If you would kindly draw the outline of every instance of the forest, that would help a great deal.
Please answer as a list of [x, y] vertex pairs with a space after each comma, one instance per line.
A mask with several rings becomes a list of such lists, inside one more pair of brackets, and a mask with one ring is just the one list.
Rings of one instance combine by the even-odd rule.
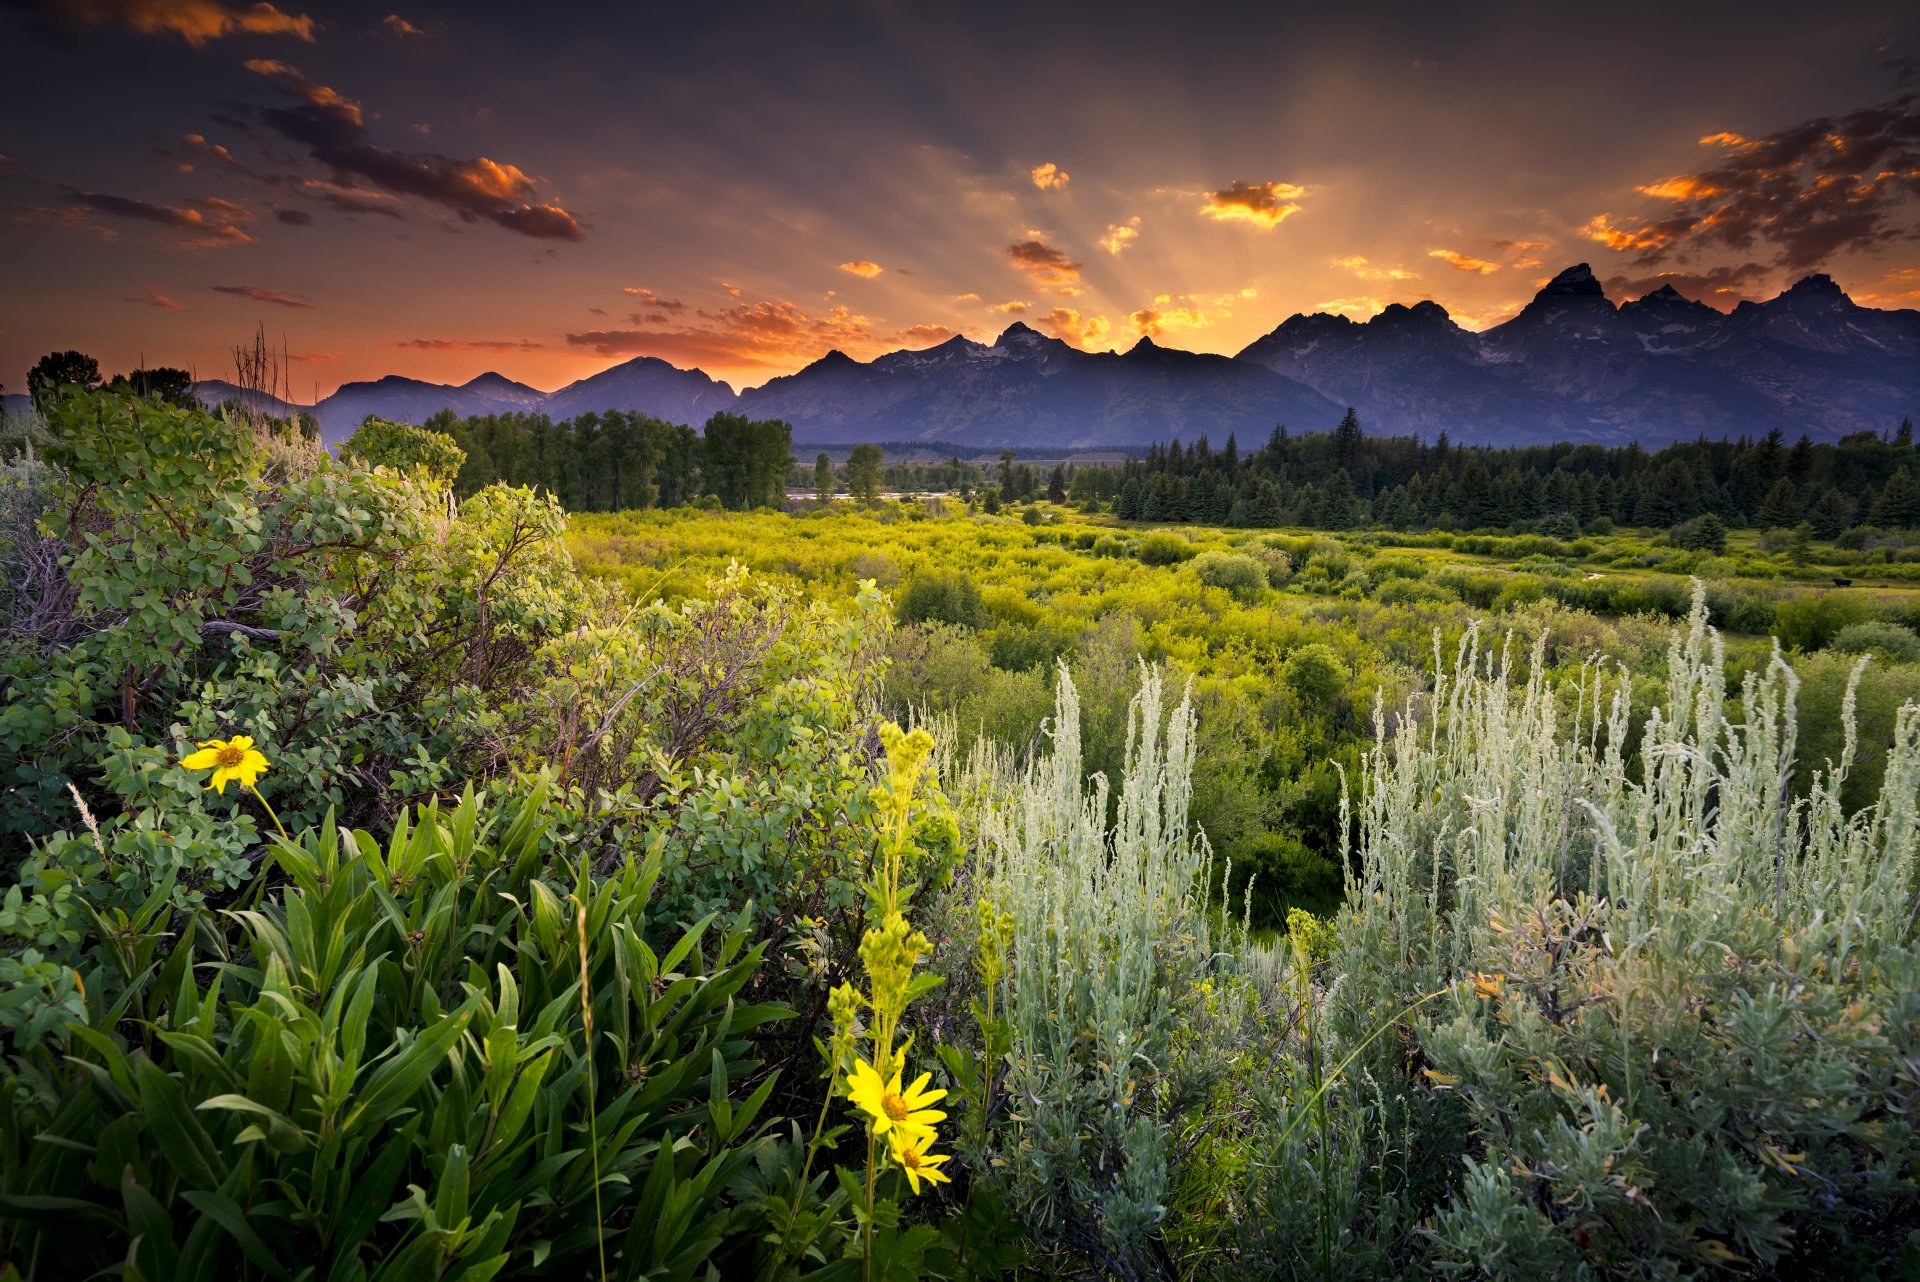
[[1575, 446], [1497, 451], [1367, 437], [1359, 426], [1113, 460], [796, 458], [786, 425], [717, 418], [701, 432], [632, 415], [366, 424], [331, 454], [296, 424], [182, 403], [130, 384], [109, 391], [47, 386], [0, 462], [0, 936], [0, 1267], [16, 1277], [451, 1278], [1905, 1278], [1920, 1266], [1920, 548], [1907, 427], [1822, 446], [1770, 437], [1641, 451]]

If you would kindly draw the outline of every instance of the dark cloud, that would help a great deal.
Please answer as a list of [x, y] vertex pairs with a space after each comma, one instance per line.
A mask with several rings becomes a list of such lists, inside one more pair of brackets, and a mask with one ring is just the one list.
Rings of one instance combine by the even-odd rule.
[[179, 37], [195, 47], [229, 35], [288, 35], [311, 43], [317, 25], [312, 16], [286, 12], [267, 2], [236, 6], [215, 0], [31, 0], [30, 6], [53, 25], [69, 29], [113, 27], [147, 35]]
[[1920, 97], [1909, 95], [1842, 115], [1816, 117], [1754, 140], [1729, 131], [1707, 135], [1699, 143], [1716, 151], [1720, 159], [1705, 168], [1639, 186], [1640, 194], [1669, 203], [1669, 211], [1649, 217], [1601, 213], [1582, 228], [1587, 236], [1650, 266], [1667, 263], [1701, 249], [1728, 249], [1747, 255], [1760, 248], [1772, 250], [1774, 266], [1793, 271], [1810, 270], [1837, 253], [1915, 236], [1914, 198], [1920, 195]]
[[294, 226], [310, 226], [314, 221], [313, 215], [307, 211], [287, 208], [275, 210], [275, 217], [281, 223]]
[[1680, 270], [1638, 275], [1619, 274], [1606, 278], [1603, 284], [1609, 295], [1617, 299], [1636, 298], [1669, 285], [1684, 296], [1725, 310], [1754, 296], [1747, 286], [1769, 275], [1774, 270], [1765, 264], [1749, 262], [1736, 265], [1716, 267], [1702, 272]]
[[191, 247], [209, 247], [252, 243], [254, 239], [242, 226], [252, 216], [245, 206], [216, 197], [200, 198], [182, 206], [165, 205], [108, 193], [92, 192], [64, 186], [62, 191], [73, 208], [110, 218], [143, 222], [168, 229], [177, 234], [182, 244]]
[[1265, 229], [1270, 229], [1301, 208], [1297, 200], [1305, 194], [1305, 188], [1295, 184], [1275, 181], [1251, 184], [1236, 180], [1228, 188], [1209, 193], [1198, 211], [1204, 216], [1221, 221], [1247, 221]]
[[297, 309], [312, 309], [314, 304], [305, 297], [263, 287], [244, 285], [217, 285], [210, 287], [214, 292], [247, 299], [253, 301]]
[[[484, 158], [458, 159], [431, 153], [406, 153], [381, 146], [370, 140], [361, 106], [330, 88], [305, 79], [296, 69], [274, 60], [256, 59], [247, 64], [250, 70], [275, 80], [300, 103], [290, 108], [267, 108], [260, 114], [268, 127], [283, 137], [307, 147], [313, 157], [333, 170], [336, 177], [361, 179], [381, 193], [419, 198], [449, 209], [468, 222], [486, 220], [531, 238], [579, 241], [585, 236], [575, 216], [557, 204], [535, 199], [535, 181], [518, 167]], [[381, 212], [362, 194], [352, 199], [364, 207], [353, 212]]]
[[166, 294], [156, 285], [148, 285], [142, 292], [124, 297], [124, 301], [139, 303], [166, 310], [184, 310], [184, 306]]
[[1037, 284], [1057, 288], [1074, 286], [1080, 279], [1083, 264], [1072, 260], [1062, 251], [1046, 243], [1039, 232], [1029, 231], [1027, 239], [1009, 245], [1007, 251], [1010, 262], [1028, 274]]

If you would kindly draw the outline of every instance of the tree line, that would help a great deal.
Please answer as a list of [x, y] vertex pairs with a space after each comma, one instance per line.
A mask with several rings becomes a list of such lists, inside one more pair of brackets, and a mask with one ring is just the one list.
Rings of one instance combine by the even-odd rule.
[[1414, 436], [1368, 437], [1351, 410], [1332, 432], [1293, 434], [1279, 427], [1259, 449], [1243, 454], [1233, 436], [1218, 450], [1204, 436], [1187, 446], [1177, 440], [1094, 476], [1079, 468], [1066, 481], [1070, 499], [1110, 491], [1112, 513], [1125, 519], [1255, 527], [1299, 525], [1338, 530], [1371, 524], [1406, 530], [1527, 526], [1568, 535], [1616, 524], [1669, 527], [1708, 517], [1734, 527], [1793, 528], [1805, 522], [1818, 537], [1832, 538], [1859, 524], [1899, 529], [1920, 526], [1920, 460], [1909, 421], [1890, 433], [1857, 432], [1834, 443], [1787, 442], [1778, 429], [1758, 438], [1683, 441], [1651, 453], [1637, 443], [1614, 447], [1571, 443], [1501, 447], [1452, 445], [1444, 432], [1429, 444]]
[[782, 420], [753, 420], [731, 413], [714, 413], [700, 430], [631, 411], [587, 413], [557, 422], [540, 413], [513, 413], [459, 417], [443, 409], [421, 425], [451, 437], [467, 456], [454, 484], [455, 492], [465, 497], [497, 482], [546, 490], [572, 511], [604, 511], [689, 506], [707, 497], [719, 506], [735, 510], [782, 504], [792, 463], [792, 428]]

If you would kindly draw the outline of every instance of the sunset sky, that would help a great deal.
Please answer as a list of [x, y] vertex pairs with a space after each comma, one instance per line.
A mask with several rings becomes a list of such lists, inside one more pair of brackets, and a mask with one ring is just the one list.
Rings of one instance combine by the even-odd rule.
[[112, 372], [144, 361], [230, 377], [230, 348], [261, 325], [290, 351], [298, 399], [389, 372], [458, 383], [491, 368], [547, 390], [641, 353], [752, 385], [838, 348], [859, 359], [960, 334], [987, 340], [1016, 318], [1088, 349], [1127, 348], [1145, 333], [1170, 346], [1232, 353], [1297, 310], [1369, 316], [1387, 303], [1436, 299], [1473, 329], [1510, 317], [1554, 270], [1587, 260], [1618, 299], [1666, 282], [1724, 309], [1820, 270], [1872, 306], [1920, 307], [1920, 31], [1909, 4], [1349, 5], [949, 4], [514, 5], [250, 3], [246, 0], [0, 0], [0, 382], [19, 392], [29, 363], [48, 349], [81, 348]]

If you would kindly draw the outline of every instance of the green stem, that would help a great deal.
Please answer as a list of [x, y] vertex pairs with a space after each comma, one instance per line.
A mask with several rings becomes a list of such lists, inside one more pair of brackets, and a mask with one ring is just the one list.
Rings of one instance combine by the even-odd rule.
[[245, 784], [247, 791], [251, 793], [271, 818], [283, 841], [291, 844], [291, 840], [273, 808], [258, 791], [257, 787], [251, 784]]

